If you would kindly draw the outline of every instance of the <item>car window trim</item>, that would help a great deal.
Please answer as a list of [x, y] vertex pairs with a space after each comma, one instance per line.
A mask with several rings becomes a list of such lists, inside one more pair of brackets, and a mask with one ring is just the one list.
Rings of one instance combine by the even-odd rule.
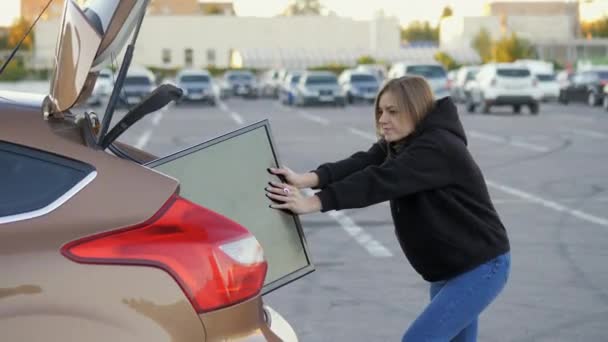
[[97, 171], [93, 171], [67, 191], [61, 196], [43, 208], [23, 213], [1, 217], [0, 218], [0, 225], [10, 223], [32, 219], [46, 215], [54, 211], [73, 197], [83, 189], [97, 177]]

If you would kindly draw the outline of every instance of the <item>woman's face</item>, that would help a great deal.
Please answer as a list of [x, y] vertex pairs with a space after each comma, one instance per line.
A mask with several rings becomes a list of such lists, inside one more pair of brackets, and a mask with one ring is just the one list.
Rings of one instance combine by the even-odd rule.
[[382, 135], [387, 142], [393, 142], [398, 141], [406, 137], [414, 131], [415, 127], [414, 123], [409, 113], [400, 111], [398, 104], [394, 95], [390, 91], [386, 91], [380, 96], [378, 112], [379, 111], [378, 127], [379, 125]]

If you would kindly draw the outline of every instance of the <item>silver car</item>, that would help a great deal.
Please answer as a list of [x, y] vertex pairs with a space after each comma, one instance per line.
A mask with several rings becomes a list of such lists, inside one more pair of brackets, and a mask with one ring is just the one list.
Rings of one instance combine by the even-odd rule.
[[370, 72], [360, 71], [346, 70], [339, 76], [339, 83], [344, 93], [349, 104], [359, 101], [370, 103], [373, 103], [379, 90], [379, 82], [376, 76]]
[[213, 89], [212, 79], [208, 71], [204, 70], [183, 70], [177, 74], [176, 80], [177, 86], [181, 88], [184, 92], [184, 94], [181, 101], [198, 101], [205, 102], [211, 105], [216, 105], [216, 98]]
[[337, 77], [333, 73], [324, 71], [308, 71], [302, 75], [296, 88], [294, 102], [296, 106], [303, 106], [315, 104], [331, 104], [339, 106], [345, 106], [345, 96], [341, 88], [338, 83]]
[[450, 95], [449, 82], [448, 83], [447, 73], [444, 67], [437, 63], [411, 63], [403, 62], [394, 64], [389, 73], [389, 78], [398, 78], [407, 75], [416, 75], [424, 77], [429, 83], [434, 93], [435, 98], [439, 99]]

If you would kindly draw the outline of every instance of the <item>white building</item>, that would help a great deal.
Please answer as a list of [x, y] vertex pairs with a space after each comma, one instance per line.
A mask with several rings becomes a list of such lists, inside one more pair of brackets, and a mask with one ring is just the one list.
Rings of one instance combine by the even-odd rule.
[[534, 44], [540, 43], [559, 42], [564, 42], [576, 38], [571, 16], [563, 15], [541, 16], [491, 16], [469, 17], [451, 17], [443, 19], [440, 26], [440, 48], [447, 48], [461, 46], [469, 46], [476, 35], [483, 29], [487, 30], [493, 40], [498, 40], [504, 35], [509, 35], [513, 33], [528, 40]]
[[[379, 17], [370, 21], [361, 21], [333, 16], [306, 16], [263, 18], [227, 16], [159, 16], [146, 16], [142, 26], [135, 51], [134, 63], [150, 67], [171, 68], [178, 68], [186, 66], [199, 67], [215, 66], [220, 67], [228, 67], [235, 51], [272, 51], [275, 55], [283, 51], [293, 54], [303, 50], [313, 50], [319, 60], [325, 60], [330, 55], [358, 52], [374, 55], [381, 53], [400, 52], [400, 30], [398, 20], [392, 17]], [[35, 29], [34, 66], [38, 68], [51, 68], [58, 29], [58, 20], [43, 22], [39, 22]], [[276, 58], [268, 58], [257, 67], [271, 67], [278, 62]]]

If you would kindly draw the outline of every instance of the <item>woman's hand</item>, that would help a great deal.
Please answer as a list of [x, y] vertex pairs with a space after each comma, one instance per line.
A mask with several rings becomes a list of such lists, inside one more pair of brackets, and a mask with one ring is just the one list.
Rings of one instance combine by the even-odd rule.
[[304, 214], [316, 212], [321, 210], [321, 203], [319, 198], [315, 195], [309, 197], [305, 196], [295, 187], [287, 184], [272, 182], [270, 182], [268, 187], [265, 188], [267, 197], [276, 202], [270, 205], [270, 208], [277, 209], [286, 209], [296, 214]]
[[318, 176], [314, 173], [310, 172], [301, 174], [297, 173], [286, 167], [281, 168], [268, 168], [269, 172], [275, 175], [279, 175], [284, 177], [287, 183], [299, 189], [303, 188], [314, 187], [318, 185]]

